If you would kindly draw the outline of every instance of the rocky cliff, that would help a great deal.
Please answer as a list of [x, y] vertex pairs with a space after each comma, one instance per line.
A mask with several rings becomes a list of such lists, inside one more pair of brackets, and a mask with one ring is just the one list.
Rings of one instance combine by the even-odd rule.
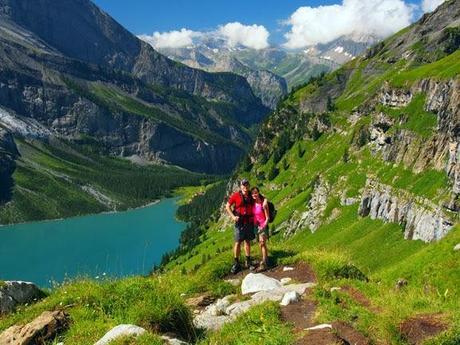
[[252, 139], [248, 133], [248, 128], [262, 121], [268, 110], [254, 94], [245, 78], [229, 73], [209, 73], [179, 64], [163, 56], [130, 33], [88, 0], [79, 0], [56, 2], [44, 0], [34, 2], [2, 0], [0, 4], [0, 42], [0, 105], [19, 123], [21, 118], [33, 119], [61, 139], [74, 141], [75, 145], [92, 143], [100, 153], [125, 157], [138, 157], [142, 160], [177, 165], [194, 171], [212, 173], [228, 173], [235, 165]]
[[164, 48], [159, 51], [170, 57], [191, 67], [202, 69], [211, 72], [231, 72], [245, 77], [252, 89], [255, 95], [259, 97], [264, 105], [271, 109], [275, 108], [279, 100], [287, 94], [287, 83], [285, 79], [272, 72], [265, 69], [257, 69], [251, 68], [244, 64], [229, 53], [225, 54], [226, 49], [221, 49], [220, 53], [208, 48], [200, 47], [193, 48]]
[[13, 186], [14, 182], [12, 176], [15, 169], [15, 160], [18, 156], [18, 152], [12, 136], [9, 132], [0, 127], [0, 194], [0, 205], [9, 200], [10, 200]]

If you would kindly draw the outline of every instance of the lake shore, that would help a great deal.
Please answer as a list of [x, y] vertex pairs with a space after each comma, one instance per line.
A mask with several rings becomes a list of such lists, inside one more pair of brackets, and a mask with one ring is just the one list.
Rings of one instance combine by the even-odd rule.
[[128, 208], [120, 210], [115, 210], [107, 211], [96, 213], [89, 213], [65, 218], [59, 217], [61, 218], [52, 218], [39, 220], [35, 220], [23, 222], [3, 224], [0, 224], [0, 229], [10, 226], [21, 225], [33, 223], [45, 223], [64, 220], [69, 219], [79, 218], [89, 216], [108, 214], [113, 214], [126, 212], [134, 210], [141, 209], [152, 206], [158, 204], [163, 200], [168, 199], [166, 198], [162, 199], [157, 199], [153, 201], [146, 204], [140, 205], [142, 206]]

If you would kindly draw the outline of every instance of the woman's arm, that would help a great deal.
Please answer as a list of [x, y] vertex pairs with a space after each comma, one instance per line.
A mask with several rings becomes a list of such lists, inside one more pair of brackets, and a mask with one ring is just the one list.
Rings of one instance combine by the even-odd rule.
[[265, 228], [267, 226], [269, 219], [270, 214], [269, 213], [268, 201], [265, 197], [263, 204], [263, 208], [265, 216], [265, 221], [262, 228]]

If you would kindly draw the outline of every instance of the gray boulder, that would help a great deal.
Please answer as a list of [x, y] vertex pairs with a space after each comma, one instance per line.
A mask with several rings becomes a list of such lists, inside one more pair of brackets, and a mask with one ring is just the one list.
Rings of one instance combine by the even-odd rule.
[[128, 336], [133, 336], [137, 337], [145, 333], [147, 331], [140, 327], [134, 325], [126, 324], [122, 324], [115, 327], [105, 334], [101, 339], [97, 341], [94, 345], [108, 345], [113, 341], [121, 337]]
[[176, 338], [165, 335], [161, 336], [161, 337], [165, 342], [166, 344], [171, 345], [188, 345], [189, 343], [183, 341]]
[[5, 281], [4, 283], [0, 282], [0, 315], [9, 313], [15, 310], [16, 306], [28, 303], [34, 302], [44, 297], [45, 295], [36, 285], [30, 282], [14, 281]]
[[292, 303], [298, 302], [299, 301], [301, 296], [300, 295], [298, 292], [294, 291], [290, 291], [286, 293], [285, 294], [281, 302], [280, 303], [281, 306], [286, 306]]
[[241, 289], [243, 295], [257, 292], [262, 291], [266, 291], [276, 289], [282, 286], [281, 282], [273, 278], [271, 278], [263, 274], [259, 273], [249, 273], [242, 281]]

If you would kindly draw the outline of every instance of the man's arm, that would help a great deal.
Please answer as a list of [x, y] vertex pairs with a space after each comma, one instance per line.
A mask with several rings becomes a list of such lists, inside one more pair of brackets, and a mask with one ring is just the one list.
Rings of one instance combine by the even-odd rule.
[[234, 214], [231, 208], [231, 205], [228, 201], [226, 205], [226, 210], [231, 219], [235, 222], [237, 222], [239, 219], [239, 217], [234, 215]]

